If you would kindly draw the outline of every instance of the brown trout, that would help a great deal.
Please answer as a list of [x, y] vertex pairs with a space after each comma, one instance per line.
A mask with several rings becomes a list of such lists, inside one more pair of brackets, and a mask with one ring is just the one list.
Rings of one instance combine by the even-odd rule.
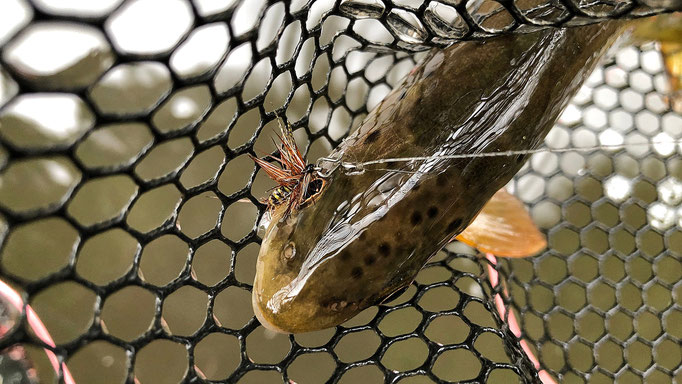
[[[524, 163], [528, 156], [443, 159], [442, 155], [465, 154], [534, 149], [540, 145], [561, 112], [626, 24], [621, 22], [607, 22], [598, 25], [503, 36], [485, 41], [460, 43], [442, 50], [434, 50], [367, 117], [360, 127], [329, 156], [336, 161], [320, 163], [316, 176], [310, 168], [286, 177], [308, 178], [309, 184], [293, 184], [297, 189], [296, 209], [283, 203], [272, 210], [272, 219], [265, 232], [258, 260], [252, 298], [255, 315], [265, 327], [279, 332], [292, 333], [312, 331], [338, 325], [368, 307], [380, 303], [392, 294], [411, 283], [428, 259], [470, 224], [493, 195], [508, 182]], [[413, 156], [433, 157], [425, 161], [407, 161], [369, 166], [362, 172], [350, 172], [337, 164]]]

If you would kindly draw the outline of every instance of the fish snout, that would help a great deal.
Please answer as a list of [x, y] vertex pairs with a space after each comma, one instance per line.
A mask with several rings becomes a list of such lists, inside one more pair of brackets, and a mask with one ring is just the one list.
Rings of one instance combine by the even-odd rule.
[[288, 242], [277, 246], [271, 243], [262, 247], [259, 255], [252, 296], [253, 313], [265, 328], [281, 333], [298, 333], [319, 330], [335, 326], [354, 316], [362, 310], [365, 303], [350, 299], [346, 294], [349, 287], [339, 286], [339, 279], [329, 279], [330, 272], [323, 266], [310, 273], [302, 273], [297, 262], [304, 252], [296, 247], [296, 243]]
[[326, 329], [337, 325], [358, 314], [362, 309], [359, 303], [334, 298], [321, 302], [317, 300], [317, 295], [310, 295], [305, 292], [297, 294], [289, 292], [286, 287], [272, 295], [265, 294], [254, 284], [254, 293], [252, 297], [252, 303], [255, 316], [264, 327], [273, 331], [281, 333], [300, 333]]

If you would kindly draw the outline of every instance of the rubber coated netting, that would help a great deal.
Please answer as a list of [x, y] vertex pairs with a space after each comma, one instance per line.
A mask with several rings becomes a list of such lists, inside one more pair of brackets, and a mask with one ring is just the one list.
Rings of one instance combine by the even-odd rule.
[[428, 264], [405, 293], [384, 306], [370, 308], [341, 326], [323, 331], [290, 336], [272, 334], [259, 325], [251, 310], [250, 295], [259, 243], [255, 225], [265, 206], [259, 202], [273, 185], [247, 155], [272, 152], [278, 116], [290, 123], [312, 162], [341, 141], [414, 65], [421, 51], [463, 39], [480, 38], [509, 31], [659, 13], [681, 6], [674, 1], [481, 1], [345, 0], [339, 1], [123, 0], [3, 0], [0, 4], [0, 344], [0, 373], [3, 383], [175, 383], [179, 382], [300, 383], [562, 382], [569, 383], [682, 383], [680, 342], [682, 337], [682, 144], [682, 116], [671, 111], [666, 94], [668, 85], [656, 44], [623, 48], [593, 74], [545, 141], [550, 148], [626, 143], [626, 149], [535, 154], [510, 185], [548, 237], [549, 249], [538, 257], [516, 260], [486, 259], [460, 244], [451, 244]]

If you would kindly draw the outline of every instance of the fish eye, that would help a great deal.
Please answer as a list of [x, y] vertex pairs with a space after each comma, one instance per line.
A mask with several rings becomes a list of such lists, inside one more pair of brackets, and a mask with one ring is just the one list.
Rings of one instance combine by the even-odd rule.
[[303, 200], [306, 202], [316, 197], [321, 191], [324, 186], [325, 182], [323, 179], [317, 179], [313, 180], [308, 184], [303, 196]]
[[283, 249], [281, 255], [284, 260], [287, 261], [291, 260], [296, 254], [296, 248], [294, 243], [293, 242], [289, 242]]

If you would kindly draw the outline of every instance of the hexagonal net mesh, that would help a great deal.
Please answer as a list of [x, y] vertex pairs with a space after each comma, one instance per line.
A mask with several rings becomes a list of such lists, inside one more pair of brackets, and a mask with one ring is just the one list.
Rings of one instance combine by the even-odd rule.
[[[528, 206], [535, 221], [548, 236], [550, 248], [538, 257], [509, 260], [481, 257], [460, 243], [450, 244], [428, 263], [408, 290], [389, 303], [368, 309], [340, 326], [323, 331], [287, 336], [267, 332], [252, 315], [250, 293], [259, 241], [254, 225], [265, 210], [260, 200], [273, 185], [247, 156], [272, 152], [278, 116], [290, 123], [310, 162], [326, 154], [344, 139], [419, 60], [419, 51], [469, 39], [554, 25], [584, 24], [606, 18], [642, 16], [671, 10], [677, 3], [649, 1], [442, 1], [378, 0], [307, 1], [101, 0], [97, 1], [5, 0], [0, 5], [0, 247], [0, 376], [13, 382], [122, 383], [227, 382], [252, 383], [461, 382], [682, 383], [680, 340], [682, 336], [682, 157], [682, 117], [669, 108], [665, 73], [656, 44], [624, 48], [593, 73], [545, 141], [550, 149], [618, 143], [634, 144], [621, 149], [534, 154], [509, 186]], [[635, 145], [655, 139], [656, 145]]]

